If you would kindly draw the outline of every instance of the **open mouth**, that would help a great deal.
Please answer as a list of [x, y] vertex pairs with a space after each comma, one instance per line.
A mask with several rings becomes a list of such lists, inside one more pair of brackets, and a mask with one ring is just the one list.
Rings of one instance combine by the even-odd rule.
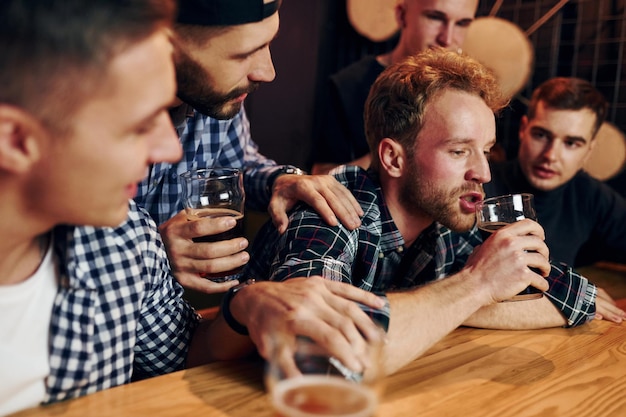
[[466, 195], [460, 198], [470, 203], [475, 204], [480, 202], [483, 200], [482, 196], [474, 195]]

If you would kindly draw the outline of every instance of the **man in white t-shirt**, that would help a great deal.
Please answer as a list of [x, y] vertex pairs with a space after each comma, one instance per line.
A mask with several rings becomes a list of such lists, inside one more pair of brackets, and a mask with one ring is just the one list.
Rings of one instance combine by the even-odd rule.
[[[180, 159], [181, 148], [167, 111], [174, 99], [176, 87], [170, 37], [175, 3], [171, 0], [5, 0], [0, 5], [0, 203], [0, 416], [39, 404], [68, 399], [149, 376], [161, 374], [206, 362], [212, 334], [182, 297], [183, 289], [173, 278], [164, 248], [153, 220], [131, 200], [149, 164]], [[370, 305], [377, 297], [347, 288], [344, 293]], [[324, 286], [331, 292], [339, 283], [328, 283]]]

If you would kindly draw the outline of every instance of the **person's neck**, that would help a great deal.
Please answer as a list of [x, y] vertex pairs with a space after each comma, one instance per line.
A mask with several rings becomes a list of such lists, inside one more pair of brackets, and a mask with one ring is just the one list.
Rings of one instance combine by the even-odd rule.
[[190, 106], [179, 98], [177, 98], [173, 106], [169, 108], [169, 112], [172, 122], [175, 127], [179, 126], [186, 118], [188, 115]]
[[376, 58], [378, 63], [384, 67], [387, 67], [401, 61], [408, 55], [403, 52], [403, 50], [399, 44], [398, 46], [391, 51], [384, 54], [378, 55]]
[[399, 191], [394, 187], [389, 186], [389, 184], [384, 184], [381, 178], [381, 187], [388, 209], [393, 220], [404, 240], [406, 248], [410, 246], [424, 230], [432, 224], [434, 220], [425, 216], [420, 212], [410, 211], [406, 210], [400, 203], [399, 195]]
[[32, 276], [36, 271], [46, 253], [50, 240], [51, 233], [46, 233], [20, 242], [10, 241], [7, 239], [0, 245], [0, 285], [8, 285], [17, 284], [26, 280]]

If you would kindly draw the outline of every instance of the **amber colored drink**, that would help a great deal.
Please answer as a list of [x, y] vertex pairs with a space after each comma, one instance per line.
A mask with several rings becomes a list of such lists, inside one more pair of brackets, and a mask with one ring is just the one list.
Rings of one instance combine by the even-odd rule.
[[278, 416], [283, 417], [317, 417], [322, 416], [345, 417], [374, 417], [378, 403], [375, 393], [366, 386], [349, 381], [341, 377], [318, 375], [306, 375], [277, 382], [272, 391], [272, 401]]
[[[188, 214], [188, 219], [191, 221], [202, 218], [234, 217], [237, 221], [235, 226], [231, 229], [218, 234], [193, 238], [193, 242], [217, 242], [241, 237], [244, 235], [243, 220], [243, 214], [234, 210], [226, 208], [205, 208], [194, 210], [192, 214]], [[217, 282], [222, 282], [239, 278], [243, 269], [244, 268], [240, 267], [233, 270], [217, 273], [205, 273], [199, 274], [204, 278]]]

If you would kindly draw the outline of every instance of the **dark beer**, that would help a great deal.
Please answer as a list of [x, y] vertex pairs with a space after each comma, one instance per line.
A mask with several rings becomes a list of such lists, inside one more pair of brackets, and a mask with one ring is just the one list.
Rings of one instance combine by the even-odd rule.
[[[225, 208], [205, 208], [195, 210], [188, 217], [191, 222], [196, 219], [205, 218], [234, 217], [236, 220], [236, 224], [233, 228], [221, 233], [193, 238], [193, 242], [219, 242], [244, 236], [243, 219], [243, 214], [234, 210]], [[243, 266], [232, 270], [216, 273], [201, 273], [200, 276], [215, 282], [223, 282], [240, 278], [243, 268]]]
[[487, 222], [485, 223], [480, 223], [478, 224], [478, 228], [481, 234], [483, 241], [484, 241], [494, 232], [507, 225], [509, 223], [501, 222]]
[[193, 220], [203, 218], [233, 217], [237, 220], [236, 224], [233, 228], [221, 233], [213, 235], [209, 235], [193, 238], [193, 242], [218, 242], [228, 240], [244, 236], [243, 219], [243, 214], [231, 209], [223, 208], [205, 208], [194, 210], [193, 214], [189, 216], [189, 220]]

